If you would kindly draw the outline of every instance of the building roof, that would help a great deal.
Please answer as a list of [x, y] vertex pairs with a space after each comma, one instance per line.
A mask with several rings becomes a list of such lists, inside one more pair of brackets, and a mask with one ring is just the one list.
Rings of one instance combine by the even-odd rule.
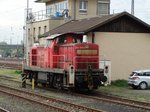
[[73, 33], [81, 33], [79, 34], [84, 33], [82, 34], [87, 33], [97, 28], [110, 22], [112, 22], [112, 21], [124, 16], [127, 16], [137, 22], [141, 25], [145, 27], [144, 28], [148, 29], [149, 32], [150, 30], [150, 25], [149, 25], [141, 20], [130, 14], [126, 12], [123, 12], [121, 13], [109, 15], [98, 17], [89, 18], [78, 20], [72, 20], [54, 29], [49, 31], [42, 35], [42, 37], [46, 37], [50, 35], [56, 34]]
[[42, 0], [37, 0], [34, 2], [42, 2]]
[[52, 1], [50, 0], [36, 0], [35, 2], [41, 3], [45, 3], [49, 1]]

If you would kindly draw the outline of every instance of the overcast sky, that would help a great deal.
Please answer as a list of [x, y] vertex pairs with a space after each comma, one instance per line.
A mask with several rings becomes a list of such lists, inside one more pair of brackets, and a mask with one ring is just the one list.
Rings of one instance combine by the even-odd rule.
[[[4, 41], [10, 44], [11, 43], [16, 44], [21, 42], [22, 39], [23, 41], [23, 27], [25, 22], [24, 21], [24, 14], [27, 2], [27, 0], [0, 0], [0, 41]], [[141, 19], [149, 24], [150, 24], [150, 7], [149, 9], [150, 4], [150, 0], [135, 0], [135, 16]], [[131, 10], [131, 0], [111, 0], [111, 4], [110, 11], [112, 14], [113, 12], [116, 13], [124, 11], [128, 11], [130, 14]], [[35, 0], [28, 0], [30, 1], [29, 5], [31, 9], [32, 8], [33, 11], [38, 11], [44, 9], [44, 4], [38, 3], [34, 3]]]

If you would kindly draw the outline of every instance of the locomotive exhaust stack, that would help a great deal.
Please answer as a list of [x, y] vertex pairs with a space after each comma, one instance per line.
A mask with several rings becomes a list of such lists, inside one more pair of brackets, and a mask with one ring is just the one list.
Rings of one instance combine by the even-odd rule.
[[87, 35], [83, 35], [83, 43], [87, 43], [88, 42]]

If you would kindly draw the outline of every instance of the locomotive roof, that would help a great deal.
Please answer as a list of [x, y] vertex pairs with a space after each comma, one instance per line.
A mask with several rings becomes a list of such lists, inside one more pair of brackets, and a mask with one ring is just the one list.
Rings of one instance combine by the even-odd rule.
[[51, 35], [46, 38], [46, 40], [51, 39], [53, 39], [59, 36], [64, 35], [62, 34], [53, 34], [55, 35]]

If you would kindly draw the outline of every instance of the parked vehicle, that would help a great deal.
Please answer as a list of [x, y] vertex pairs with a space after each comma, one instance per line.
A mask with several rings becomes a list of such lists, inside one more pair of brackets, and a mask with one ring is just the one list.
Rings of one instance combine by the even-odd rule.
[[135, 89], [139, 88], [143, 90], [148, 88], [149, 86], [150, 88], [150, 70], [138, 70], [140, 71], [136, 71], [132, 72], [133, 73], [129, 76], [128, 81], [128, 83], [131, 87]]

